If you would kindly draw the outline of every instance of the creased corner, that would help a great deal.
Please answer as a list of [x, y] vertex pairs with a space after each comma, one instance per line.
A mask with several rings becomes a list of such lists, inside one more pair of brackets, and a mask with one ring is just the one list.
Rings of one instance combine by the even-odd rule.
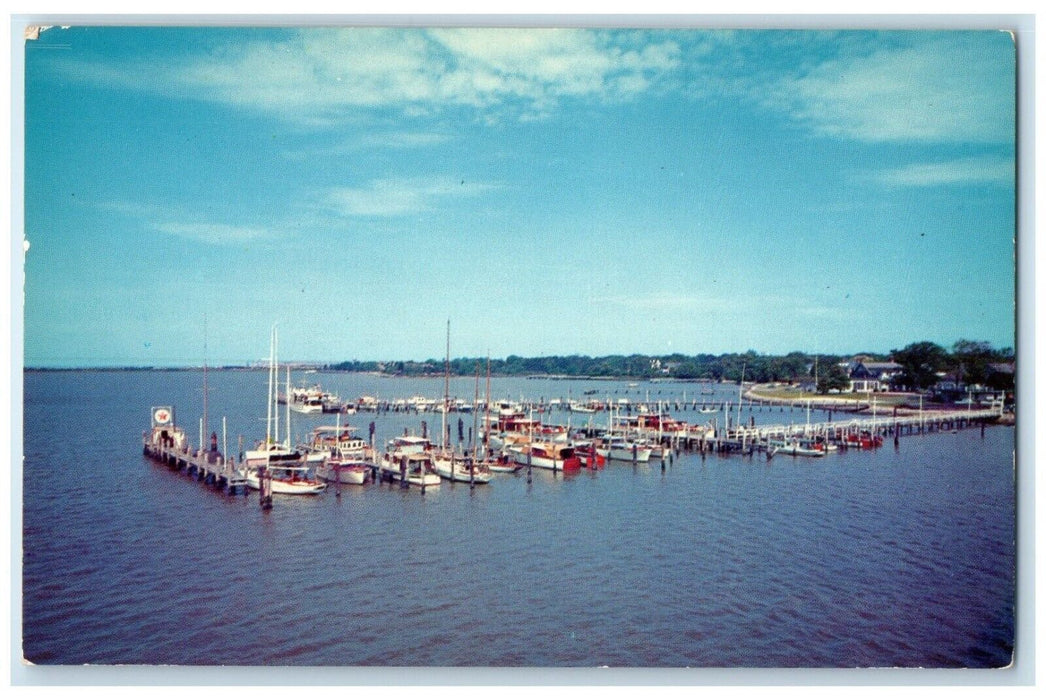
[[41, 32], [51, 28], [54, 25], [30, 25], [25, 28], [24, 33], [24, 39], [28, 41], [38, 39]]

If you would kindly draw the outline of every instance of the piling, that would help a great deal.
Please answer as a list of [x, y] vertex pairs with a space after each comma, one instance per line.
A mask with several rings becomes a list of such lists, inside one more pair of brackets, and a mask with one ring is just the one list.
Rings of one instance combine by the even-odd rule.
[[259, 501], [260, 507], [264, 510], [272, 509], [272, 484], [271, 475], [266, 467], [263, 466], [259, 468]]

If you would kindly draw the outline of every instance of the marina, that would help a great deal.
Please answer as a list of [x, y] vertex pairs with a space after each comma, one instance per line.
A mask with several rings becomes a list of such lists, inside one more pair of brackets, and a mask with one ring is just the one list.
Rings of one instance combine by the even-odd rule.
[[[520, 466], [480, 486], [447, 480], [438, 487], [399, 486], [398, 475], [360, 485], [332, 484], [315, 497], [273, 494], [273, 509], [258, 508], [258, 497], [209, 487], [164, 463], [142, 455], [141, 430], [150, 405], [174, 406], [186, 424], [201, 401], [202, 372], [27, 372], [26, 377], [26, 655], [50, 663], [288, 664], [293, 665], [695, 666], [816, 664], [830, 666], [917, 664], [961, 666], [1008, 658], [1005, 640], [1012, 637], [1011, 561], [1013, 544], [1013, 427], [989, 423], [960, 430], [943, 421], [874, 449], [839, 449], [819, 459], [778, 454], [680, 450], [646, 463], [609, 460], [597, 468], [556, 471]], [[210, 413], [226, 418], [228, 447], [219, 428], [217, 449], [235, 459], [240, 435], [265, 429], [264, 372], [210, 371]], [[439, 395], [443, 382], [318, 373], [318, 380], [342, 394]], [[806, 409], [744, 405], [743, 422], [806, 425]], [[374, 417], [376, 445], [418, 429], [424, 415], [393, 413]], [[73, 450], [50, 439], [59, 424], [89, 436], [92, 415], [110, 415], [111, 430]], [[314, 428], [340, 426], [331, 417], [294, 415], [291, 444], [306, 443]], [[119, 477], [104, 491], [86, 487], [87, 470], [63, 467], [86, 460]], [[500, 395], [551, 389], [530, 380], [495, 377], [493, 390]], [[311, 603], [276, 602], [272, 592], [298, 589]], [[451, 393], [474, 393], [474, 378], [451, 378]], [[264, 620], [251, 612], [258, 595], [273, 601]], [[703, 415], [681, 411], [672, 418], [697, 423]], [[54, 493], [55, 468], [70, 487]], [[811, 425], [827, 421], [827, 413], [811, 410]], [[670, 397], [690, 387], [661, 385]], [[199, 424], [185, 430], [199, 443]], [[356, 435], [369, 443], [367, 426]]]
[[[356, 427], [341, 424], [340, 411], [335, 425], [312, 426], [308, 440], [292, 450], [291, 405], [282, 397], [293, 396], [290, 365], [285, 367], [285, 393], [279, 396], [274, 387], [282, 372], [277, 357], [277, 332], [272, 330], [265, 439], [252, 450], [243, 451], [244, 435], [239, 435], [240, 458], [225, 457], [226, 449], [219, 451], [215, 432], [208, 450], [191, 447], [183, 428], [174, 424], [175, 407], [152, 407], [152, 431], [143, 434], [143, 454], [233, 494], [238, 488], [258, 490], [260, 506], [271, 509], [274, 495], [316, 495], [334, 483], [341, 498], [341, 486], [385, 482], [426, 492], [446, 481], [467, 483], [472, 487], [492, 483], [496, 474], [512, 474], [525, 469], [528, 484], [533, 481], [533, 469], [567, 472], [605, 467], [608, 463], [659, 464], [662, 471], [681, 453], [764, 454], [768, 462], [776, 455], [818, 458], [843, 451], [877, 449], [889, 438], [897, 446], [901, 437], [973, 428], [983, 430], [1006, 415], [1002, 400], [975, 407], [971, 402], [951, 410], [892, 408], [891, 412], [878, 413], [874, 397], [868, 404], [873, 415], [833, 420], [833, 413], [863, 414], [866, 406], [827, 402], [815, 411], [813, 399], [788, 403], [789, 411], [799, 408], [806, 422], [757, 424], [756, 416], [765, 410], [772, 422], [774, 406], [783, 413], [786, 404], [743, 399], [743, 386], [735, 407], [730, 400], [687, 403], [684, 387], [682, 405], [676, 397], [650, 402], [649, 389], [645, 400], [633, 403], [629, 398], [609, 399], [584, 416], [585, 426], [571, 428], [574, 401], [543, 397], [536, 402], [490, 399], [490, 377], [485, 398], [480, 400], [478, 374], [471, 404], [451, 397], [449, 372], [443, 376], [443, 398], [436, 400], [417, 393], [406, 399], [393, 399], [385, 406], [412, 406], [405, 418], [431, 410], [440, 416], [439, 440], [434, 442], [425, 420], [402, 427], [402, 434], [390, 436], [380, 457], [373, 444], [382, 413], [379, 402], [371, 396], [367, 402], [377, 406], [367, 440], [355, 436]], [[457, 444], [452, 439], [451, 413], [468, 414], [473, 420], [466, 437], [464, 420], [457, 420]], [[681, 407], [693, 423], [670, 416], [665, 406]], [[284, 439], [280, 442], [280, 406], [285, 408]], [[567, 424], [544, 422], [566, 411]], [[598, 424], [594, 414], [605, 409], [605, 424]], [[324, 413], [302, 410], [300, 420]], [[637, 390], [640, 384], [628, 381], [623, 391]], [[316, 385], [311, 391], [316, 397], [329, 395]], [[200, 442], [202, 446], [206, 419], [200, 418]], [[700, 396], [716, 396], [714, 389], [702, 389]], [[707, 407], [710, 402], [717, 406], [711, 419]], [[734, 391], [729, 385], [722, 385], [719, 392]], [[228, 440], [223, 419], [223, 447]], [[755, 386], [747, 396], [757, 395]]]
[[504, 20], [394, 16], [376, 22], [252, 15], [244, 21], [166, 24], [140, 16], [15, 22], [19, 152], [11, 315], [20, 413], [13, 421], [17, 549], [12, 682], [25, 685], [122, 681], [127, 670], [188, 671], [189, 686], [238, 668], [251, 686], [337, 685], [327, 673], [385, 670], [380, 680], [422, 686], [409, 673], [420, 669], [444, 685], [469, 683], [471, 669], [526, 672], [540, 686], [584, 669], [613, 684], [621, 671], [677, 671], [682, 685], [733, 678], [734, 671], [839, 670], [981, 671], [963, 681], [1016, 683], [1028, 678], [1028, 522], [1026, 485], [1034, 486], [1029, 317], [1028, 202], [1028, 92], [1034, 28], [1025, 15], [873, 26], [865, 18], [831, 27], [785, 17], [728, 27], [702, 21], [526, 17]]

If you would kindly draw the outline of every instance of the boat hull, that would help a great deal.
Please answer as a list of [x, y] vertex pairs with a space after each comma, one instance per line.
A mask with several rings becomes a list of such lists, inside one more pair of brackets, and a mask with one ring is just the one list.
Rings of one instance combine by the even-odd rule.
[[575, 456], [564, 458], [558, 458], [526, 453], [524, 450], [516, 449], [510, 449], [509, 451], [517, 465], [559, 471], [578, 469], [581, 467], [580, 459]]
[[652, 454], [652, 448], [638, 448], [634, 451], [627, 448], [610, 448], [612, 449], [597, 448], [597, 454], [607, 459], [618, 461], [627, 461], [648, 462]]
[[436, 472], [441, 478], [453, 481], [468, 483], [488, 483], [492, 477], [489, 471], [477, 469], [471, 475], [467, 463], [454, 461], [453, 465], [450, 460], [435, 459], [433, 463]]
[[[272, 494], [299, 495], [314, 495], [323, 492], [326, 488], [326, 484], [320, 481], [312, 479], [288, 479], [274, 476], [271, 481]], [[257, 472], [249, 472], [245, 477], [249, 488], [256, 490], [261, 490], [260, 479]]]
[[344, 465], [337, 465], [328, 463], [316, 468], [316, 477], [332, 483], [352, 484], [359, 485], [365, 484], [371, 471], [368, 466], [360, 464]]

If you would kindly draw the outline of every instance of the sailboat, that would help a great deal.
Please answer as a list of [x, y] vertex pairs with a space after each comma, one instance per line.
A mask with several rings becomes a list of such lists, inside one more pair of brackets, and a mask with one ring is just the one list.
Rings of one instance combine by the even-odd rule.
[[[490, 470], [476, 463], [472, 458], [456, 453], [452, 446], [447, 443], [447, 434], [446, 417], [450, 402], [449, 395], [449, 348], [450, 322], [448, 318], [447, 329], [447, 348], [445, 364], [445, 386], [442, 416], [440, 450], [432, 455], [432, 465], [437, 474], [442, 478], [453, 481], [481, 484], [489, 482], [492, 476]], [[477, 401], [478, 399], [478, 374], [477, 376]]]
[[310, 476], [308, 464], [300, 452], [291, 448], [289, 406], [286, 420], [287, 438], [282, 443], [279, 439], [279, 413], [275, 388], [278, 372], [277, 350], [278, 334], [274, 324], [271, 334], [270, 345], [270, 360], [267, 403], [266, 438], [252, 450], [246, 450], [241, 471], [251, 489], [261, 490], [261, 472], [263, 468], [271, 479], [272, 493], [307, 495], [321, 493], [326, 487], [325, 483]]

